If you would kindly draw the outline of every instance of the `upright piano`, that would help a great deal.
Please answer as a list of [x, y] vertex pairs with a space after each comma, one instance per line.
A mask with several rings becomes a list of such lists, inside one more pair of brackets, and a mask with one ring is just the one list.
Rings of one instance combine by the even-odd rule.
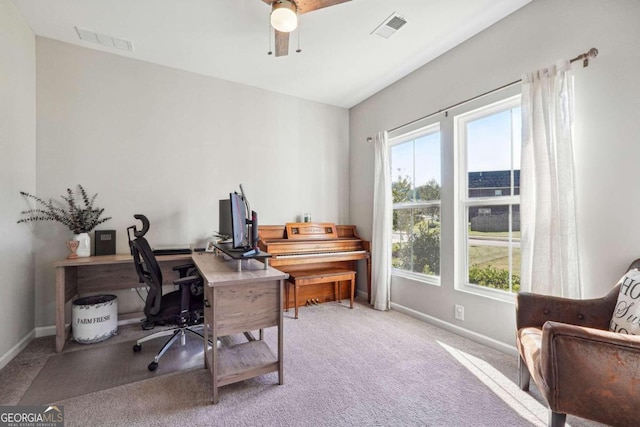
[[[272, 256], [269, 261], [269, 265], [282, 271], [288, 273], [296, 271], [341, 268], [357, 271], [356, 265], [357, 261], [363, 260], [366, 264], [367, 291], [370, 296], [371, 282], [371, 270], [370, 243], [356, 235], [356, 225], [336, 225], [332, 223], [309, 223], [288, 223], [284, 225], [258, 225], [260, 250], [267, 252]], [[333, 284], [329, 283], [301, 287], [298, 301], [298, 305], [304, 305], [308, 299], [321, 302], [335, 301]], [[349, 299], [349, 286], [342, 286], [340, 299]], [[288, 306], [293, 308], [293, 301], [291, 297]]]

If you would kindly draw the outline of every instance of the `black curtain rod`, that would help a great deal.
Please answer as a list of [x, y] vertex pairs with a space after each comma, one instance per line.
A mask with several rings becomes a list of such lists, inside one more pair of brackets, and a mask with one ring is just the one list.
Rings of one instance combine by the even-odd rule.
[[[412, 121], [389, 130], [387, 132], [391, 132], [413, 124], [421, 120], [423, 120], [443, 112], [467, 103], [490, 94], [522, 82], [522, 78], [481, 94], [457, 103]], [[571, 63], [581, 60], [583, 61], [583, 67], [587, 67], [589, 64], [589, 60], [595, 58], [598, 54], [598, 50], [595, 48], [591, 48], [588, 52], [581, 54], [570, 60]], [[368, 137], [366, 142], [372, 142], [374, 138]]]

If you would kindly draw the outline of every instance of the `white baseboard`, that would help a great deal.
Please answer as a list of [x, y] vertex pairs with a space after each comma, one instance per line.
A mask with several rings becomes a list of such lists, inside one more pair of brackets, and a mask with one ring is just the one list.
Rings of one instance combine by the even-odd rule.
[[425, 314], [401, 305], [391, 302], [391, 309], [395, 310], [431, 324], [453, 333], [459, 335], [506, 354], [517, 357], [518, 353], [516, 347], [506, 344], [502, 342], [470, 330], [458, 326], [434, 317]]
[[35, 331], [31, 331], [13, 347], [6, 353], [0, 357], [0, 369], [4, 368], [7, 364], [25, 348], [35, 337]]
[[[391, 308], [398, 311], [441, 328], [448, 331], [464, 337], [509, 355], [518, 356], [518, 352], [515, 346], [509, 345], [497, 340], [444, 321], [417, 311], [396, 303], [391, 302]], [[357, 290], [357, 295], [368, 301], [368, 296], [367, 291]]]
[[37, 327], [35, 329], [35, 338], [37, 338], [54, 335], [56, 334], [56, 329], [55, 325], [51, 326]]

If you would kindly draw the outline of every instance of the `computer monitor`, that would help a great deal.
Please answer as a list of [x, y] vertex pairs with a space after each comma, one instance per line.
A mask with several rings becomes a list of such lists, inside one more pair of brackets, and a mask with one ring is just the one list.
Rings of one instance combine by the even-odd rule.
[[[231, 236], [231, 244], [232, 248], [241, 250], [250, 249], [258, 252], [258, 214], [251, 209], [241, 184], [240, 186], [240, 195], [236, 192], [230, 194], [229, 200], [220, 200], [220, 234], [227, 234], [222, 230], [229, 230], [228, 236]], [[222, 211], [226, 209], [226, 214]], [[250, 212], [251, 216], [246, 215]]]
[[223, 236], [224, 239], [231, 239], [233, 232], [231, 214], [231, 203], [230, 199], [219, 200], [219, 226], [217, 231], [218, 235]]
[[249, 248], [249, 245], [247, 237], [247, 213], [244, 199], [242, 195], [235, 193], [230, 193], [230, 201], [231, 229], [232, 247], [235, 249], [240, 249]]

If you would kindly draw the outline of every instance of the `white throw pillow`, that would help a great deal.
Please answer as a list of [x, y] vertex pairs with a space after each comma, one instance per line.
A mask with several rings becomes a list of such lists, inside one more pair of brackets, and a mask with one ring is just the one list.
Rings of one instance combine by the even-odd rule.
[[616, 332], [634, 335], [640, 335], [640, 272], [636, 269], [631, 269], [619, 280], [620, 290], [615, 308], [610, 325], [610, 330]]

